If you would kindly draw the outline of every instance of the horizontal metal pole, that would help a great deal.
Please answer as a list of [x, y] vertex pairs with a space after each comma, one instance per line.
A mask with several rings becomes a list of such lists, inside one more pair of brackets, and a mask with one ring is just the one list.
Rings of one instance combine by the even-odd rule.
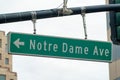
[[97, 12], [112, 11], [120, 11], [120, 4], [111, 4], [107, 5], [103, 5], [89, 6], [81, 7], [67, 8], [73, 11], [71, 12], [73, 13], [68, 14], [64, 14], [62, 10], [63, 9], [51, 9], [47, 10], [33, 11], [24, 12], [14, 13], [4, 14], [0, 14], [0, 24], [5, 23], [14, 22], [23, 21], [32, 20], [33, 18], [33, 13], [36, 13], [36, 19], [40, 19], [49, 18], [56, 17], [65, 16], [74, 15], [81, 14], [81, 13], [84, 8], [85, 13], [92, 13]]

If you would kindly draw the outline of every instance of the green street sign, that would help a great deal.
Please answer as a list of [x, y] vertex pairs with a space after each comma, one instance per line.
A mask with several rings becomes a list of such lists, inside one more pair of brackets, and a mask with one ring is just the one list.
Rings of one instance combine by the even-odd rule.
[[15, 33], [11, 32], [9, 33], [8, 34], [8, 52], [12, 54], [27, 55], [43, 56], [50, 57], [67, 58], [74, 59], [78, 59], [89, 60], [98, 61], [111, 62], [112, 50], [112, 44], [109, 42], [94, 41], [88, 40], [75, 39], [59, 37], [46, 36], [40, 35], [27, 34], [19, 33]]

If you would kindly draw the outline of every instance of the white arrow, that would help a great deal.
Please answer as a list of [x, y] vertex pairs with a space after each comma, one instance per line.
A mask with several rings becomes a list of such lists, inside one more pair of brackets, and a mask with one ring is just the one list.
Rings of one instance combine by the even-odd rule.
[[20, 38], [19, 38], [12, 43], [18, 48], [20, 48], [20, 45], [24, 46], [24, 42], [20, 42]]

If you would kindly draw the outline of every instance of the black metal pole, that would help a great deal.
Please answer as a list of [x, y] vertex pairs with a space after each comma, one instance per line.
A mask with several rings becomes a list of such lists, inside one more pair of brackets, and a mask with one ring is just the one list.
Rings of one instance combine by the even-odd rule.
[[[14, 13], [4, 14], [0, 14], [0, 24], [5, 23], [15, 22], [22, 21], [32, 20], [33, 16], [32, 18], [32, 13], [35, 12], [36, 14], [36, 19], [41, 19], [55, 17], [65, 16], [74, 15], [81, 14], [81, 9], [82, 11], [83, 7], [77, 7], [73, 8], [68, 8], [72, 10], [72, 13], [70, 14], [64, 14], [62, 11], [62, 9], [51, 9], [47, 10], [33, 11], [24, 12]], [[103, 5], [89, 6], [85, 6], [84, 9], [85, 9], [85, 13], [92, 13], [96, 12], [111, 11], [120, 11], [120, 4], [111, 4], [107, 5]]]

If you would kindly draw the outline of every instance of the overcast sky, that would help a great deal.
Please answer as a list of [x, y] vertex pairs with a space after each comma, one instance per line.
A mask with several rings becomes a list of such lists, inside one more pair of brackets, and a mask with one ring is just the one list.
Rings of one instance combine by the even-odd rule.
[[[98, 62], [92, 61], [74, 60], [64, 59], [52, 58], [38, 57], [26, 56], [22, 56], [14, 55], [13, 58], [13, 69], [18, 75], [18, 80], [109, 80], [109, 68], [108, 63]], [[77, 15], [75, 16], [69, 16], [65, 17], [53, 18], [47, 19], [37, 20], [36, 26], [37, 30], [37, 34], [48, 35], [64, 37], [76, 38], [80, 39], [84, 39], [84, 32], [82, 20], [81, 15]], [[51, 9], [56, 8], [63, 3], [63, 0], [0, 0], [0, 12], [1, 14], [6, 13], [22, 12], [26, 11], [39, 10]], [[92, 40], [107, 41], [106, 22], [106, 13], [101, 12], [103, 13], [98, 13], [86, 14], [86, 19], [87, 29], [88, 39]], [[6, 34], [11, 31], [14, 32], [30, 33], [31, 35], [33, 32], [33, 25], [31, 21], [26, 21], [24, 22], [10, 23], [4, 24], [0, 24], [0, 30], [4, 31], [7, 33]], [[92, 5], [98, 5], [105, 4], [105, 0], [68, 0], [68, 7], [76, 7]], [[59, 7], [62, 8], [62, 7], [63, 6]]]

